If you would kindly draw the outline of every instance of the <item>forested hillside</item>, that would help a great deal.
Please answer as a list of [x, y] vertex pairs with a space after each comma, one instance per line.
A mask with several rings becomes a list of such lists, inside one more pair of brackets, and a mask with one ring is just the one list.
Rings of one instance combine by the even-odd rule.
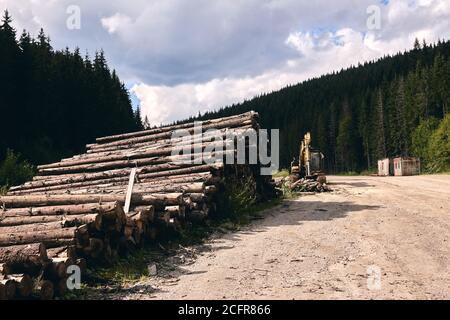
[[421, 156], [425, 166], [434, 172], [449, 169], [450, 147], [448, 140], [450, 119], [442, 120], [449, 111], [450, 95], [450, 42], [440, 42], [434, 45], [420, 44], [417, 40], [413, 50], [360, 65], [285, 88], [279, 91], [257, 97], [249, 101], [204, 114], [199, 118], [204, 119], [226, 116], [252, 110], [259, 111], [263, 128], [280, 128], [280, 158], [283, 167], [288, 167], [293, 157], [298, 156], [300, 139], [307, 130], [312, 132], [313, 143], [321, 149], [326, 156], [326, 164], [328, 172], [337, 172], [360, 171], [375, 167], [378, 159], [388, 156], [403, 155], [416, 155]]
[[[133, 112], [128, 92], [114, 71], [108, 68], [103, 52], [96, 53], [94, 58], [82, 57], [78, 49], [73, 52], [68, 50], [58, 51], [52, 48], [49, 38], [42, 29], [35, 40], [26, 30], [19, 36], [13, 27], [11, 17], [5, 12], [0, 27], [0, 165], [5, 157], [8, 149], [14, 150], [14, 154], [20, 153], [23, 158], [34, 164], [55, 161], [62, 157], [81, 152], [86, 143], [94, 141], [94, 137], [141, 129], [140, 117]], [[1, 173], [13, 175], [11, 171], [18, 159], [9, 152], [9, 160], [0, 167], [0, 185], [7, 182], [5, 176]]]

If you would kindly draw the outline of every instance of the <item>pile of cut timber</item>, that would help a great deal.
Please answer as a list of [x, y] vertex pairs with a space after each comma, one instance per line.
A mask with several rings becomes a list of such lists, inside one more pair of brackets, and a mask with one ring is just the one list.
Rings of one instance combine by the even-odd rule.
[[[260, 165], [228, 165], [221, 161], [204, 161], [210, 159], [236, 156], [236, 141], [243, 130], [258, 129], [258, 114], [254, 112], [201, 122], [203, 132], [197, 132], [193, 122], [150, 129], [143, 131], [99, 138], [95, 144], [87, 145], [87, 152], [55, 163], [38, 166], [39, 174], [30, 181], [20, 186], [12, 187], [7, 195], [0, 198], [0, 298], [27, 297], [34, 293], [43, 298], [50, 298], [57, 294], [62, 295], [66, 289], [67, 267], [76, 264], [83, 270], [88, 260], [99, 258], [111, 260], [133, 248], [142, 246], [145, 239], [153, 239], [170, 228], [177, 229], [188, 223], [205, 219], [217, 209], [216, 199], [220, 198], [225, 176], [231, 172], [239, 173], [246, 172], [254, 176], [259, 190], [273, 190], [272, 178], [259, 175]], [[218, 143], [214, 134], [202, 133], [210, 129], [216, 129], [223, 138], [223, 145], [229, 147], [223, 151], [215, 147]], [[190, 142], [181, 138], [172, 139], [174, 131], [180, 129], [191, 134]], [[192, 153], [172, 155], [174, 143]]]
[[288, 185], [291, 190], [291, 191], [298, 192], [327, 192], [332, 191], [330, 187], [325, 183], [327, 182], [320, 181], [313, 179], [308, 179], [302, 178], [292, 183], [288, 183]]

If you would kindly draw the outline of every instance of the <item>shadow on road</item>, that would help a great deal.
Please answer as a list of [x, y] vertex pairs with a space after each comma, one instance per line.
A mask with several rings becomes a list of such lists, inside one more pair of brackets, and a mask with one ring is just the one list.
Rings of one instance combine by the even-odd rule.
[[267, 210], [263, 212], [265, 219], [256, 222], [250, 225], [248, 229], [238, 232], [229, 233], [224, 236], [226, 239], [240, 241], [243, 234], [254, 234], [264, 232], [269, 228], [286, 225], [300, 225], [304, 222], [309, 221], [328, 221], [343, 218], [349, 214], [360, 213], [367, 213], [370, 211], [378, 210], [382, 206], [374, 205], [362, 205], [354, 203], [350, 201], [339, 202], [331, 201], [326, 201], [306, 200], [304, 198], [293, 200], [286, 200], [279, 206]]

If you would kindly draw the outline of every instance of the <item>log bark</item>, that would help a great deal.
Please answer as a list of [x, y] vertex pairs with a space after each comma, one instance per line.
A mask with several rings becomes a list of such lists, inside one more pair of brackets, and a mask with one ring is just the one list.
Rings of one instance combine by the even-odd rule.
[[81, 155], [77, 155], [71, 158], [62, 159], [61, 162], [71, 161], [77, 159], [86, 158], [109, 153], [119, 153], [133, 150], [139, 150], [143, 148], [154, 147], [161, 147], [177, 145], [177, 146], [205, 142], [210, 142], [219, 140], [218, 137], [221, 136], [223, 140], [237, 136], [244, 130], [254, 129], [254, 125], [247, 125], [245, 126], [240, 126], [236, 128], [227, 128], [219, 130], [219, 133], [215, 132], [207, 132], [200, 134], [191, 135], [189, 140], [184, 139], [183, 137], [179, 138], [173, 138], [132, 144], [128, 144], [112, 146], [99, 146], [92, 149], [88, 149], [86, 154]]
[[[133, 189], [133, 193], [139, 193], [143, 194], [148, 193], [186, 193], [199, 193], [203, 192], [205, 187], [204, 183], [200, 182], [185, 184], [175, 184], [151, 185], [142, 184], [136, 183]], [[48, 195], [69, 194], [74, 195], [81, 194], [79, 195], [88, 194], [109, 194], [124, 195], [126, 191], [126, 185], [120, 186], [110, 186], [104, 187], [100, 186], [96, 187], [63, 189], [59, 190], [50, 191], [42, 192], [35, 192], [33, 191], [27, 193], [33, 195]]]
[[[163, 169], [170, 164], [187, 165], [192, 165], [191, 161], [181, 159], [177, 162], [168, 161], [165, 159], [156, 160], [155, 157], [168, 157], [172, 156], [176, 159], [184, 156], [180, 155], [175, 155], [172, 153], [177, 152], [176, 146], [144, 150], [130, 154], [106, 155], [93, 158], [81, 159], [54, 164], [55, 167], [46, 168], [38, 170], [40, 175], [56, 175], [89, 171], [96, 171], [116, 168], [131, 167], [149, 165], [149, 168], [154, 167], [160, 167]], [[234, 149], [233, 141], [223, 141], [221, 142], [214, 142], [189, 145], [189, 149], [185, 148], [178, 151], [180, 153], [185, 152], [189, 154], [188, 159], [191, 157], [202, 159], [203, 157], [210, 158], [209, 152], [204, 153], [205, 148], [211, 149], [216, 148], [225, 149], [234, 154]], [[221, 155], [225, 152], [217, 152], [217, 157], [224, 159]], [[198, 152], [198, 156], [194, 155]], [[233, 146], [232, 148], [226, 145]], [[159, 163], [159, 165], [154, 163]]]
[[104, 241], [100, 239], [96, 238], [90, 238], [89, 241], [89, 246], [85, 247], [83, 250], [84, 254], [93, 258], [96, 258], [100, 256], [101, 255], [104, 248]]
[[86, 214], [84, 215], [60, 216], [52, 216], [12, 217], [6, 218], [0, 221], [0, 231], [4, 233], [25, 232], [43, 231], [45, 230], [71, 227], [78, 226], [85, 224], [88, 224], [98, 230], [101, 230], [102, 218], [102, 214]]
[[86, 224], [100, 231], [102, 228], [102, 224], [103, 218], [102, 214], [88, 214], [86, 215], [78, 215], [65, 217], [63, 221], [63, 226], [67, 228], [68, 227], [80, 226], [84, 224]]
[[0, 301], [5, 300], [6, 300], [6, 289], [4, 284], [0, 283]]
[[[62, 205], [90, 203], [117, 202], [123, 204], [125, 200], [123, 195], [111, 195], [93, 194], [91, 195], [56, 195], [48, 196], [42, 195], [4, 196], [0, 197], [0, 202], [9, 207], [38, 206]], [[172, 205], [181, 204], [182, 199], [181, 198], [182, 194], [178, 193], [155, 194], [157, 193], [149, 195], [137, 194], [133, 194], [132, 199], [132, 203], [136, 205], [142, 204], [167, 205]]]
[[[119, 169], [117, 170], [113, 170], [94, 173], [74, 174], [66, 176], [55, 176], [55, 179], [39, 181], [34, 181], [24, 185], [23, 188], [28, 188], [29, 186], [38, 187], [44, 187], [65, 184], [69, 184], [81, 182], [94, 181], [94, 185], [105, 182], [111, 182], [128, 181], [128, 176], [130, 172], [130, 169]], [[193, 165], [192, 167], [180, 169], [144, 174], [146, 167], [140, 168], [138, 170], [138, 179], [142, 180], [151, 178], [160, 177], [176, 176], [189, 174], [202, 173], [208, 171], [214, 173], [223, 168], [223, 163], [214, 163], [216, 164], [198, 165]]]
[[191, 200], [193, 202], [204, 202], [207, 198], [207, 196], [203, 193], [189, 193], [191, 194], [186, 194]]
[[151, 222], [154, 220], [155, 216], [155, 207], [153, 206], [137, 206], [133, 208], [133, 212], [143, 214], [147, 222]]
[[[188, 123], [176, 125], [167, 126], [141, 131], [123, 134], [114, 135], [103, 137], [97, 138], [96, 141], [98, 144], [102, 144], [118, 140], [149, 135], [159, 133], [181, 129], [189, 128], [194, 126], [193, 122]], [[244, 118], [251, 116], [255, 117], [257, 115], [255, 112], [251, 111], [246, 113], [238, 115], [216, 119], [202, 121], [202, 125], [207, 125], [233, 119]]]
[[165, 209], [165, 213], [169, 213], [170, 217], [173, 218], [177, 218], [184, 219], [185, 217], [185, 207], [183, 206], [177, 205], [179, 206], [166, 206]]
[[[232, 128], [255, 124], [256, 120], [255, 118], [255, 114], [249, 115], [241, 118], [235, 119], [231, 119], [205, 125], [202, 125], [202, 130], [205, 131], [209, 129], [215, 129], [219, 130], [223, 128]], [[174, 135], [172, 131], [166, 131], [168, 132], [163, 132], [146, 136], [136, 137], [111, 142], [102, 144], [103, 147], [107, 146], [128, 145], [138, 143], [170, 138]], [[191, 134], [195, 134], [194, 126], [187, 128], [185, 132]], [[101, 146], [97, 144], [98, 145], [87, 145], [91, 149], [99, 148]]]
[[74, 240], [75, 238], [76, 228], [62, 228], [60, 229], [50, 230], [34, 232], [35, 233], [4, 233], [0, 234], [0, 247], [3, 247], [17, 245], [37, 243], [43, 243], [47, 246], [58, 246], [61, 242], [66, 243], [64, 240]]
[[[22, 194], [37, 191], [47, 191], [65, 189], [72, 189], [93, 186], [124, 186], [127, 181], [123, 178], [112, 178], [110, 179], [97, 180], [65, 184], [42, 186], [42, 182], [37, 185], [30, 185], [16, 191], [7, 193], [10, 195]], [[207, 184], [213, 184], [218, 183], [220, 179], [219, 177], [215, 177], [209, 172], [203, 172], [199, 173], [195, 173], [184, 175], [177, 175], [165, 178], [149, 179], [138, 179], [141, 184], [152, 185], [171, 184], [169, 183], [177, 184], [199, 182], [204, 182]]]
[[16, 229], [21, 229], [16, 226], [35, 225], [38, 229], [38, 226], [43, 225], [50, 223], [57, 223], [59, 222], [62, 227], [63, 216], [29, 216], [31, 217], [24, 216], [20, 216], [16, 217], [11, 217], [3, 218], [0, 222], [0, 231], [7, 232], [6, 230], [14, 230], [15, 228], [10, 227], [16, 227]]
[[49, 300], [53, 299], [54, 295], [54, 286], [52, 282], [48, 280], [41, 280], [39, 281], [38, 281], [34, 288], [34, 292], [35, 290], [39, 296], [41, 300]]
[[[236, 131], [231, 131], [227, 129], [227, 131], [223, 131], [223, 135], [221, 135], [219, 140], [215, 134], [208, 134], [198, 135], [198, 139], [191, 135], [190, 140], [180, 139], [161, 141], [153, 144], [143, 143], [138, 146], [136, 145], [131, 146], [125, 145], [118, 149], [95, 150], [95, 154], [91, 149], [91, 152], [65, 159], [55, 163], [38, 166], [38, 170], [54, 169], [79, 165], [92, 165], [102, 163], [125, 160], [138, 161], [144, 161], [150, 164], [158, 164], [170, 162], [185, 162], [194, 158], [202, 157], [223, 156], [230, 153], [235, 150], [233, 140], [247, 129], [240, 129]], [[174, 154], [167, 150], [191, 150], [191, 152]], [[198, 152], [204, 149], [208, 145], [208, 151], [202, 154]], [[152, 150], [154, 150], [150, 157], [145, 155]], [[219, 148], [212, 148], [215, 144]], [[162, 155], [156, 153], [163, 151]], [[116, 165], [121, 165], [121, 163], [117, 162]], [[219, 147], [223, 144], [222, 148]]]
[[39, 266], [48, 260], [46, 248], [44, 244], [38, 243], [31, 244], [21, 245], [16, 245], [5, 247], [0, 247], [0, 260], [3, 264], [7, 265], [10, 272], [21, 273], [21, 269], [23, 266], [30, 265]]
[[8, 209], [4, 211], [0, 211], [0, 216], [3, 217], [34, 216], [40, 216], [63, 215], [73, 215], [90, 214], [99, 213], [106, 214], [117, 210], [118, 203], [114, 202], [107, 202], [105, 203], [92, 203], [69, 205], [60, 205], [39, 207], [17, 208]]
[[33, 283], [32, 279], [29, 275], [25, 274], [16, 274], [12, 275], [8, 275], [6, 279], [14, 281], [16, 285], [16, 295], [23, 298], [26, 298], [30, 296], [32, 292], [33, 288]]
[[63, 247], [58, 247], [50, 249], [47, 250], [47, 256], [50, 258], [67, 258], [76, 259], [77, 257], [76, 252], [76, 248], [73, 246], [61, 246]]
[[0, 232], [4, 233], [5, 234], [26, 233], [30, 233], [37, 232], [49, 230], [59, 229], [64, 227], [62, 220], [59, 221], [42, 223], [37, 223], [20, 225], [4, 227], [0, 228]]
[[4, 298], [6, 300], [11, 300], [15, 298], [16, 294], [16, 290], [17, 286], [16, 281], [15, 281], [11, 279], [0, 279], [0, 296], [3, 292]]

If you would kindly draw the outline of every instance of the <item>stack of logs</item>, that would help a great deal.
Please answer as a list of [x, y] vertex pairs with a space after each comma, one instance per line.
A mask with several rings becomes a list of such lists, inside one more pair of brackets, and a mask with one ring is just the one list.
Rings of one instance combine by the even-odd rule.
[[[203, 220], [216, 209], [215, 199], [219, 198], [225, 171], [229, 172], [222, 161], [206, 161], [236, 155], [236, 148], [229, 148], [230, 143], [234, 146], [234, 138], [230, 140], [230, 133], [258, 127], [258, 114], [254, 112], [202, 122], [202, 131], [198, 132], [194, 122], [150, 129], [143, 131], [99, 138], [95, 144], [87, 145], [87, 152], [55, 163], [39, 166], [39, 174], [30, 181], [20, 186], [12, 187], [7, 195], [0, 198], [0, 299], [8, 299], [36, 294], [45, 299], [65, 293], [69, 266], [76, 265], [83, 271], [86, 267], [87, 261], [98, 258], [113, 261], [117, 256], [125, 253], [132, 247], [141, 247], [145, 239], [154, 239], [168, 228], [179, 229], [185, 222]], [[189, 141], [173, 137], [174, 132], [181, 129], [191, 135]], [[226, 150], [217, 149], [217, 132], [222, 137]], [[173, 154], [174, 143], [180, 148], [191, 153]], [[217, 129], [214, 134], [203, 133], [210, 129]]]

